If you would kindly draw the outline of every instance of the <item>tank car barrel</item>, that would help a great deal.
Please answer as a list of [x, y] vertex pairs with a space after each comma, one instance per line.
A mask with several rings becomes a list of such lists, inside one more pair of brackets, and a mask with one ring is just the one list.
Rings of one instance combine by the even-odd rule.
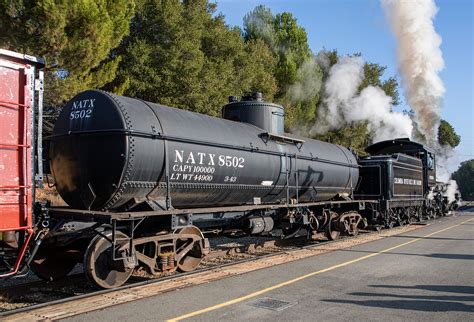
[[[315, 140], [294, 138], [278, 132], [282, 125], [283, 107], [265, 101], [258, 94], [253, 100], [233, 102], [224, 107], [224, 117], [228, 114], [234, 118], [246, 111], [248, 115], [241, 120], [230, 120], [217, 118], [134, 99], [91, 90], [79, 94], [66, 104], [55, 126], [50, 149], [51, 168], [60, 194], [70, 206], [81, 209], [107, 210], [112, 209], [130, 209], [145, 202], [152, 207], [201, 207], [251, 204], [255, 202], [268, 203], [284, 203], [296, 198], [302, 201], [328, 200], [337, 195], [350, 195], [358, 180], [357, 160], [349, 150], [335, 145]], [[275, 116], [276, 127], [266, 115]], [[260, 124], [267, 129], [254, 126]]]

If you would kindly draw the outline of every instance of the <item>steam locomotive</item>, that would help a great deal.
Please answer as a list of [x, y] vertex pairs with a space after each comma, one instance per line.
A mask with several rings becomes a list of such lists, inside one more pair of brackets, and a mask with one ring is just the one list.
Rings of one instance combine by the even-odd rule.
[[[430, 217], [446, 215], [451, 206], [436, 187], [435, 153], [421, 144], [403, 138], [376, 143], [366, 148], [369, 157], [359, 157], [345, 147], [284, 133], [284, 107], [264, 101], [260, 93], [244, 96], [239, 100], [232, 96], [222, 110], [222, 119], [95, 90], [79, 93], [64, 106], [49, 138], [49, 165], [56, 189], [69, 207], [53, 207], [46, 203], [34, 203], [34, 225], [28, 236], [16, 249], [26, 254], [25, 264], [42, 279], [55, 280], [68, 274], [78, 262], [83, 262], [85, 274], [92, 283], [103, 288], [122, 286], [139, 266], [151, 274], [159, 274], [165, 271], [192, 271], [209, 251], [208, 234], [219, 234], [237, 237], [247, 235], [270, 235], [289, 238], [323, 232], [332, 240], [342, 235], [356, 235], [360, 228], [369, 226], [374, 229], [399, 225]], [[12, 245], [2, 242], [3, 251]]]

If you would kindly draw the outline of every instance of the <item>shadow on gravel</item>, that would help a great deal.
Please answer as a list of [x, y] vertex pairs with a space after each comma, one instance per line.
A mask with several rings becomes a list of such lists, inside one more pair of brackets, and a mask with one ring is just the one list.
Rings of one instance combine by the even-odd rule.
[[[331, 303], [350, 304], [369, 307], [430, 312], [474, 312], [474, 306], [463, 303], [461, 302], [470, 302], [474, 301], [474, 287], [470, 286], [444, 285], [422, 285], [408, 286], [386, 285], [369, 285], [369, 287], [403, 290], [418, 290], [431, 292], [435, 292], [469, 294], [473, 295], [439, 295], [423, 294], [419, 295], [407, 294], [374, 293], [370, 292], [355, 292], [347, 294], [350, 296], [365, 297], [370, 299], [364, 300], [359, 300], [327, 299], [321, 301]], [[383, 298], [396, 298], [394, 299], [382, 299]]]

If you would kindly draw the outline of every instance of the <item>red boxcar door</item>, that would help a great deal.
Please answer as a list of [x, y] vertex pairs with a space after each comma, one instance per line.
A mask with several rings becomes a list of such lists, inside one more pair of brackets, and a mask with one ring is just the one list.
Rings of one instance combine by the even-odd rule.
[[3, 50], [0, 50], [0, 231], [6, 231], [23, 230], [31, 228], [32, 224], [31, 208], [32, 204], [32, 188], [33, 177], [32, 152], [34, 136], [32, 134], [32, 98], [34, 93], [35, 65], [27, 56]]

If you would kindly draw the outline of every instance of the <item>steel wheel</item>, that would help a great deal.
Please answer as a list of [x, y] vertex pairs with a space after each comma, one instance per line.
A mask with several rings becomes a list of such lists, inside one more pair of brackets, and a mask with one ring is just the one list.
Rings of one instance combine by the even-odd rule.
[[423, 213], [422, 208], [418, 208], [420, 209], [417, 209], [416, 214], [416, 218], [418, 222], [421, 222], [423, 219]]
[[204, 238], [201, 232], [196, 226], [191, 226], [180, 229], [174, 233], [178, 235], [176, 242], [176, 259], [178, 264], [177, 267], [179, 271], [186, 272], [194, 270], [199, 265], [201, 261], [204, 256], [203, 251], [203, 246]]
[[[130, 277], [134, 269], [129, 267], [126, 267], [123, 260], [113, 260], [113, 252], [111, 240], [112, 238], [112, 232], [107, 232], [103, 235], [108, 237], [109, 239], [99, 235], [92, 239], [86, 251], [84, 258], [84, 272], [88, 279], [94, 284], [102, 288], [114, 288], [123, 285]], [[116, 257], [122, 257], [124, 256], [123, 252], [117, 250], [127, 241], [122, 241], [116, 248]], [[120, 232], [116, 232], [116, 238], [127, 238], [127, 236]]]
[[67, 257], [67, 250], [63, 250], [56, 248], [45, 248], [38, 252], [33, 260], [30, 264], [30, 269], [40, 278], [44, 280], [50, 281], [54, 281], [63, 278], [69, 274], [77, 264], [77, 261], [73, 259]]
[[330, 240], [335, 240], [339, 238], [340, 236], [340, 232], [334, 229], [334, 223], [331, 222], [331, 223], [326, 226], [325, 234], [329, 241]]

